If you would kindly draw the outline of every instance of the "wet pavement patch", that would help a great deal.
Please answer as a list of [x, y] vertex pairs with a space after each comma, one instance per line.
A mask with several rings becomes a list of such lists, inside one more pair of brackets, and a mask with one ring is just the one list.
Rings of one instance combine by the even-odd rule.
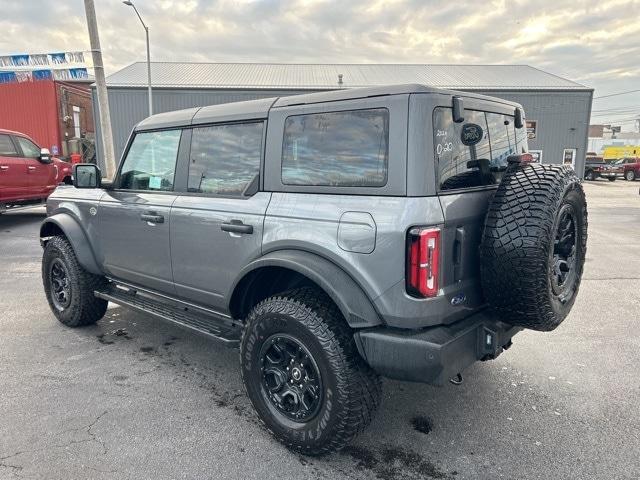
[[380, 451], [374, 451], [364, 447], [350, 445], [343, 449], [339, 454], [350, 456], [359, 469], [368, 470], [372, 473], [374, 478], [381, 480], [410, 479], [444, 479], [451, 478], [447, 473], [441, 470], [434, 464], [418, 453], [393, 446], [384, 446]]
[[414, 429], [419, 432], [424, 434], [428, 434], [432, 431], [433, 427], [433, 422], [429, 417], [421, 416], [416, 416], [412, 418], [411, 423]]
[[96, 336], [98, 340], [101, 344], [108, 345], [110, 345], [114, 343], [112, 340], [109, 340], [105, 338], [106, 334], [100, 334]]
[[123, 328], [118, 328], [120, 329], [113, 330], [107, 333], [103, 333], [96, 336], [99, 342], [105, 345], [110, 345], [115, 343], [113, 337], [122, 337], [130, 341], [132, 337], [130, 337], [128, 332]]

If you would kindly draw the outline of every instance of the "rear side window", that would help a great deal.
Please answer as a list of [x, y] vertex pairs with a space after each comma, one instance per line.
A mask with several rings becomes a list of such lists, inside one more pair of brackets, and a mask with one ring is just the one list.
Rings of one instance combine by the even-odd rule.
[[182, 130], [167, 130], [154, 132], [144, 132], [136, 134], [122, 166], [119, 188], [131, 190], [166, 191], [173, 191], [174, 179], [178, 149]]
[[4, 134], [0, 134], [0, 156], [17, 156], [17, 152], [15, 147], [9, 135]]
[[259, 173], [261, 156], [263, 123], [252, 123], [193, 128], [191, 155], [189, 167], [188, 192], [225, 195], [241, 195]]
[[282, 170], [281, 174], [283, 184], [294, 185], [347, 187], [380, 187], [385, 185], [387, 181], [389, 146], [389, 111], [385, 108], [289, 116], [285, 121], [283, 147]]
[[[495, 183], [495, 179], [491, 171], [491, 153], [487, 125], [484, 112], [465, 110], [464, 122], [454, 124], [451, 108], [439, 107], [434, 110], [434, 140], [436, 165], [440, 190], [448, 190], [477, 187]], [[480, 128], [474, 128], [478, 136], [474, 145], [465, 145], [462, 140], [463, 136], [463, 129], [473, 125]]]

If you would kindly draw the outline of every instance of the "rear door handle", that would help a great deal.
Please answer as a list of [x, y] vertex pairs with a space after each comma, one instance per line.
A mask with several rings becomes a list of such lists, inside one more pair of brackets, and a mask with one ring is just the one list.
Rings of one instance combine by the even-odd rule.
[[28, 170], [29, 170], [31, 171], [36, 169], [36, 167], [34, 166], [28, 166]]
[[0, 165], [0, 170], [5, 171], [9, 169], [9, 166], [5, 165]]
[[159, 215], [154, 212], [147, 212], [149, 213], [144, 213], [140, 215], [140, 219], [143, 221], [151, 223], [159, 224], [164, 223], [164, 217], [163, 215]]
[[253, 226], [245, 224], [240, 220], [232, 220], [228, 223], [221, 223], [221, 230], [232, 233], [251, 234], [253, 233]]

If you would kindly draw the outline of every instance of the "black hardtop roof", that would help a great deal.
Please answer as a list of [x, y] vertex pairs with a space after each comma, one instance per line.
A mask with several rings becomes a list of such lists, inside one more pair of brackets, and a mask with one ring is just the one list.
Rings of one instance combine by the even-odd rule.
[[441, 89], [418, 84], [405, 84], [378, 87], [356, 88], [312, 93], [221, 104], [162, 113], [148, 117], [136, 125], [135, 130], [148, 130], [211, 123], [240, 121], [256, 119], [266, 119], [271, 108], [348, 100], [391, 95], [412, 94], [428, 94], [455, 95], [492, 101], [515, 107], [520, 105], [499, 98], [473, 93]]

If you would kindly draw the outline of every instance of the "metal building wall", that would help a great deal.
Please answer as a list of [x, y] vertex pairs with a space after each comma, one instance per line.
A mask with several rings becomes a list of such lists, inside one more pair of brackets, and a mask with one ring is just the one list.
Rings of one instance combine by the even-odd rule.
[[[564, 148], [573, 148], [577, 150], [575, 171], [582, 177], [587, 143], [587, 134], [590, 114], [592, 95], [592, 91], [494, 91], [488, 90], [477, 92], [517, 102], [523, 105], [528, 120], [537, 120], [536, 138], [529, 141], [530, 150], [543, 150], [542, 163], [562, 164]], [[261, 90], [153, 89], [154, 112], [158, 113], [186, 108], [262, 98], [291, 95], [310, 92], [310, 90]], [[122, 154], [132, 127], [147, 116], [147, 91], [142, 88], [118, 88], [110, 87], [109, 92], [109, 100], [113, 130], [115, 151], [118, 158]], [[98, 145], [98, 159], [102, 162], [102, 149]], [[98, 112], [94, 93], [94, 111]], [[100, 135], [99, 125], [96, 125], [96, 134]]]
[[529, 150], [542, 150], [542, 164], [562, 164], [564, 149], [574, 148], [577, 150], [575, 166], [576, 172], [582, 177], [584, 170], [584, 164], [587, 148], [587, 139], [593, 92], [589, 91], [487, 91], [482, 93], [494, 96], [522, 104], [526, 113], [526, 120], [537, 120], [537, 130], [535, 139], [529, 139]]

